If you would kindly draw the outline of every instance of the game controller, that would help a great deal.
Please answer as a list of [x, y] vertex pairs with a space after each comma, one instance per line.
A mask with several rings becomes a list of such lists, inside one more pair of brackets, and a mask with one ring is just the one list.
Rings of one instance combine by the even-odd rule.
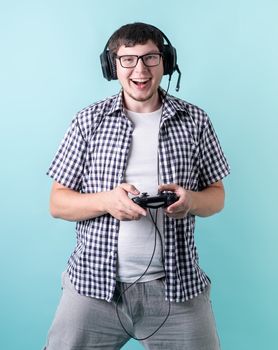
[[154, 209], [162, 207], [167, 207], [172, 204], [178, 200], [178, 198], [176, 194], [172, 192], [163, 192], [156, 194], [158, 195], [153, 196], [147, 195], [149, 194], [145, 192], [140, 195], [141, 196], [134, 197], [132, 198], [133, 202], [144, 208], [152, 208]]

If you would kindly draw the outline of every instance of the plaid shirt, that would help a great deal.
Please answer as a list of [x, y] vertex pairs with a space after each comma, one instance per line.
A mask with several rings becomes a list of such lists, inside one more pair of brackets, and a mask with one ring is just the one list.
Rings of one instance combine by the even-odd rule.
[[[133, 125], [125, 115], [121, 93], [103, 101], [93, 104], [77, 113], [70, 126], [48, 171], [48, 175], [60, 184], [82, 193], [92, 193], [111, 190], [123, 182], [133, 131]], [[180, 99], [168, 95], [164, 100], [164, 104], [159, 133], [159, 166], [161, 183], [175, 183], [189, 190], [200, 191], [229, 174], [229, 168], [210, 120], [203, 110]], [[120, 221], [108, 214], [76, 223], [77, 245], [68, 262], [68, 273], [79, 294], [112, 301], [116, 280], [118, 235]], [[166, 284], [165, 295], [168, 300], [180, 302], [193, 298], [203, 291], [209, 280], [198, 264], [198, 256], [194, 241], [195, 216], [189, 215], [182, 219], [164, 218]]]

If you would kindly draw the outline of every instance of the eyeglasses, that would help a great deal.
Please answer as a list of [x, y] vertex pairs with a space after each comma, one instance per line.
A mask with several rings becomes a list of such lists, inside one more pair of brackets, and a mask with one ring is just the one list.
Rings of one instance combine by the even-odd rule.
[[123, 68], [135, 68], [138, 63], [139, 59], [143, 59], [142, 60], [145, 66], [150, 67], [158, 66], [160, 63], [162, 55], [161, 53], [147, 53], [149, 54], [141, 55], [142, 56], [134, 55], [128, 55], [116, 56], [117, 59], [119, 59], [120, 63]]

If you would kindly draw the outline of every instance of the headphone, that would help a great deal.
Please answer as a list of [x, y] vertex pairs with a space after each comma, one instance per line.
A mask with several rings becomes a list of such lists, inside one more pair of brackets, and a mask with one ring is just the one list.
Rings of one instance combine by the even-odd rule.
[[[154, 30], [159, 32], [167, 43], [163, 45], [163, 57], [164, 71], [163, 75], [168, 75], [171, 77], [174, 71], [178, 71], [179, 76], [176, 88], [177, 92], [179, 89], [179, 85], [181, 73], [177, 64], [177, 56], [176, 49], [172, 45], [170, 41], [164, 33], [160, 30], [154, 26], [148, 25], [150, 27]], [[104, 78], [108, 80], [108, 81], [113, 80], [117, 80], [116, 66], [112, 56], [108, 48], [111, 37], [106, 44], [103, 51], [100, 55], [100, 60], [103, 74]]]

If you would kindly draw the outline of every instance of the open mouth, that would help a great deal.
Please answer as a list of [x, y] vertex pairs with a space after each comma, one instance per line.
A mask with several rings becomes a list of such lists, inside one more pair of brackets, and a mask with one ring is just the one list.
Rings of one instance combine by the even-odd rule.
[[145, 87], [148, 83], [149, 81], [150, 83], [151, 78], [147, 78], [149, 79], [131, 79], [131, 80], [134, 84], [140, 88], [141, 88]]

